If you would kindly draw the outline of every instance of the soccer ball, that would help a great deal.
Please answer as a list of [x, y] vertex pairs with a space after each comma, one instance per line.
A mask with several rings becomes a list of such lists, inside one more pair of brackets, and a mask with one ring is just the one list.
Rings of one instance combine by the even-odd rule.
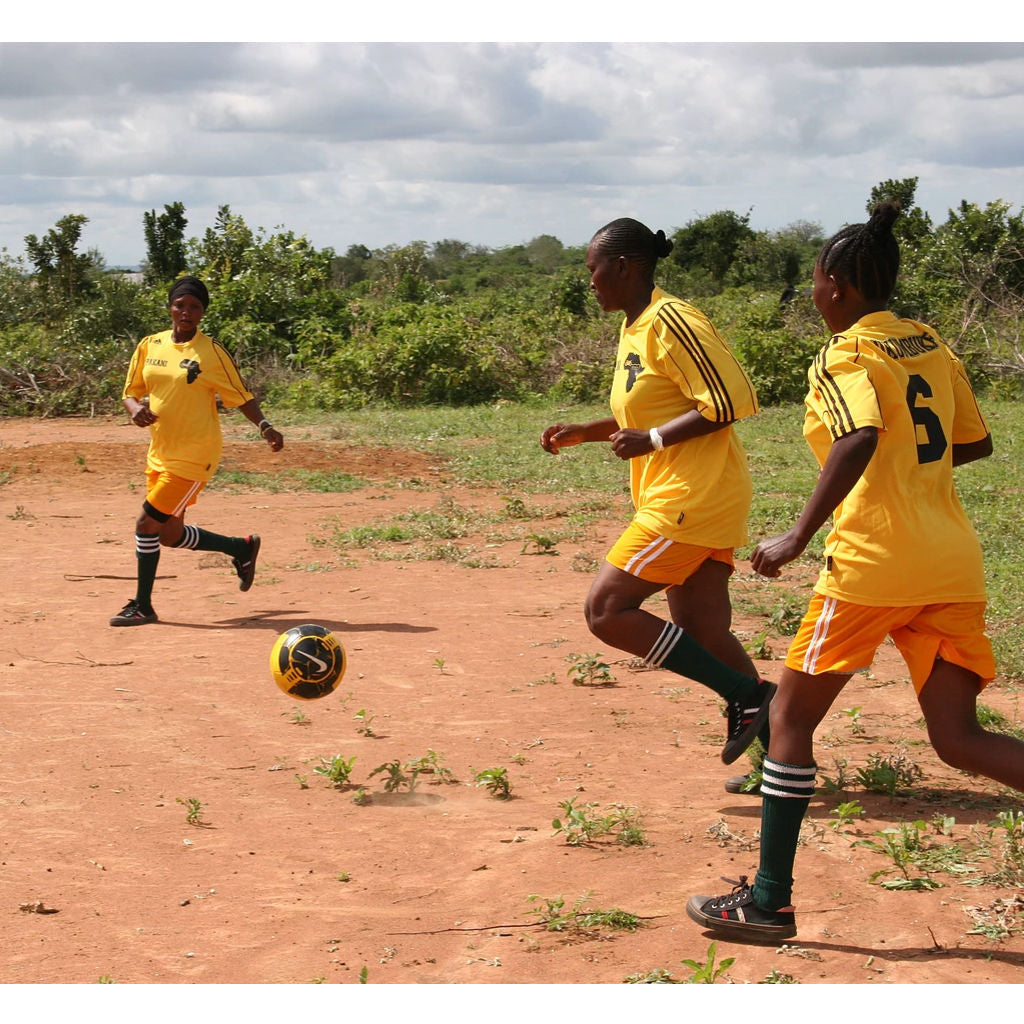
[[305, 700], [321, 698], [333, 692], [342, 680], [346, 669], [346, 654], [343, 646], [332, 632], [319, 625], [307, 624], [294, 627], [281, 634], [274, 643], [270, 656], [270, 669], [275, 682], [282, 691], [290, 696]]

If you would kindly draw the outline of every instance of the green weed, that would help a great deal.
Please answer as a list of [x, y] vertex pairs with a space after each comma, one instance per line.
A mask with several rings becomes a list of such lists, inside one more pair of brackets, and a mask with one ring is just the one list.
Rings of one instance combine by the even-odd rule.
[[330, 758], [321, 757], [320, 764], [313, 769], [315, 773], [325, 778], [336, 788], [341, 789], [349, 785], [350, 778], [356, 758], [355, 756], [347, 759], [338, 754]]
[[833, 810], [834, 817], [828, 821], [829, 826], [837, 833], [864, 815], [864, 808], [856, 801], [848, 801], [840, 804]]
[[610, 686], [616, 684], [616, 678], [612, 672], [609, 664], [601, 660], [601, 654], [591, 654], [587, 655], [572, 653], [567, 656], [565, 660], [570, 665], [567, 674], [573, 685], [582, 686]]
[[888, 755], [873, 753], [869, 758], [867, 765], [856, 770], [856, 781], [866, 790], [893, 796], [908, 789], [921, 778], [923, 773], [917, 764], [911, 761], [902, 752]]
[[426, 754], [418, 758], [408, 760], [404, 767], [406, 771], [413, 771], [420, 775], [431, 775], [437, 782], [452, 784], [457, 781], [451, 769], [444, 765], [444, 756], [429, 748]]
[[186, 822], [191, 825], [199, 827], [205, 827], [207, 823], [202, 820], [202, 814], [206, 806], [196, 798], [182, 798], [178, 797], [175, 801], [186, 807]]
[[713, 941], [709, 945], [704, 962], [701, 963], [692, 959], [685, 959], [681, 962], [693, 972], [689, 979], [684, 980], [684, 983], [695, 984], [713, 984], [728, 971], [735, 961], [733, 957], [724, 958], [721, 962], [716, 965], [717, 943]]
[[501, 799], [508, 799], [511, 795], [511, 784], [506, 767], [494, 767], [479, 771], [473, 776], [476, 786], [485, 788], [495, 797]]
[[559, 804], [563, 812], [563, 818], [555, 818], [552, 822], [554, 833], [564, 835], [566, 843], [573, 846], [588, 845], [598, 839], [614, 835], [616, 843], [627, 846], [642, 846], [646, 843], [637, 808], [620, 805], [606, 806], [604, 815], [595, 813], [597, 802], [591, 802], [578, 806], [574, 797]]
[[406, 787], [410, 793], [414, 791], [419, 773], [418, 769], [414, 768], [407, 774], [406, 767], [396, 760], [381, 764], [370, 772], [369, 779], [381, 773], [387, 776], [384, 781], [384, 788], [386, 792], [397, 792], [402, 786]]
[[593, 891], [587, 891], [576, 900], [572, 907], [566, 910], [564, 897], [544, 898], [536, 894], [528, 896], [528, 902], [535, 903], [542, 902], [543, 906], [532, 911], [546, 930], [556, 932], [569, 931], [580, 933], [591, 931], [600, 928], [609, 928], [619, 930], [634, 931], [642, 925], [641, 919], [636, 915], [620, 909], [603, 910], [596, 908], [587, 908], [585, 905]]

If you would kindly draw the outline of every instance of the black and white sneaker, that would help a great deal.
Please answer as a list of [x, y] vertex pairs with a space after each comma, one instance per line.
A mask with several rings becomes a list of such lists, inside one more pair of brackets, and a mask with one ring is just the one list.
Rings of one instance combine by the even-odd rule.
[[134, 626], [158, 622], [158, 616], [152, 608], [144, 609], [133, 599], [127, 603], [123, 609], [109, 620], [110, 626]]
[[791, 911], [765, 911], [756, 904], [746, 876], [741, 876], [738, 883], [728, 879], [723, 879], [735, 885], [731, 893], [716, 897], [698, 895], [691, 898], [686, 907], [687, 915], [694, 921], [710, 930], [737, 938], [758, 941], [776, 941], [796, 936], [795, 914]]
[[726, 742], [722, 751], [721, 758], [725, 764], [731, 764], [746, 750], [758, 735], [768, 720], [771, 701], [777, 689], [775, 685], [762, 679], [758, 688], [755, 702], [730, 702], [727, 706], [728, 725]]
[[234, 568], [239, 579], [239, 589], [243, 592], [249, 591], [253, 583], [257, 559], [261, 544], [260, 535], [254, 534], [246, 538], [249, 544], [249, 550], [245, 558], [236, 558], [232, 560]]

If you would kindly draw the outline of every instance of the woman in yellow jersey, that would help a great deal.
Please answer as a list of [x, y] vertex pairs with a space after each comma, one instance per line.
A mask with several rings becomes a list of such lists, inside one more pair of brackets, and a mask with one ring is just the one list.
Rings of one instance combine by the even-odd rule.
[[875, 208], [868, 222], [845, 228], [826, 243], [814, 269], [813, 299], [833, 336], [810, 367], [804, 434], [822, 468], [818, 481], [796, 524], [782, 535], [760, 543], [751, 558], [754, 569], [769, 578], [798, 556], [831, 514], [834, 522], [825, 544], [825, 560], [808, 611], [791, 646], [771, 712], [771, 742], [763, 766], [760, 864], [752, 887], [742, 876], [731, 893], [719, 897], [693, 896], [686, 909], [691, 918], [711, 929], [741, 938], [778, 940], [797, 934], [792, 900], [792, 873], [800, 825], [814, 789], [813, 733], [854, 671], [869, 667], [879, 645], [889, 636], [905, 658], [935, 751], [950, 765], [1024, 791], [1024, 742], [982, 730], [976, 715], [976, 696], [996, 672], [991, 647], [985, 632], [985, 586], [980, 543], [955, 494], [953, 469], [992, 453], [992, 440], [961, 363], [932, 328], [887, 311], [899, 267], [899, 248], [891, 230], [900, 207], [886, 202]]
[[[610, 402], [613, 416], [585, 424], [556, 423], [542, 431], [541, 446], [550, 453], [584, 442], [606, 442], [617, 457], [629, 461], [635, 516], [599, 571], [585, 603], [586, 620], [593, 634], [606, 643], [710, 687], [728, 702], [727, 740], [721, 756], [727, 764], [736, 759], [766, 725], [773, 686], [762, 681], [745, 650], [732, 633], [728, 581], [733, 568], [733, 549], [746, 541], [746, 523], [752, 490], [745, 454], [732, 423], [758, 411], [754, 388], [727, 345], [702, 312], [661, 290], [653, 283], [657, 261], [671, 252], [672, 242], [634, 219], [624, 218], [608, 223], [595, 234], [585, 253], [591, 288], [602, 310], [624, 312]], [[646, 599], [665, 589], [672, 622], [665, 621], [640, 607]]]
[[129, 365], [122, 401], [134, 425], [150, 429], [151, 439], [147, 457], [147, 495], [136, 523], [137, 595], [109, 622], [113, 626], [136, 626], [158, 621], [151, 598], [161, 546], [223, 552], [231, 557], [243, 592], [251, 587], [260, 546], [260, 536], [226, 537], [184, 523], [184, 515], [219, 465], [222, 443], [216, 397], [228, 408], [237, 407], [257, 428], [273, 452], [283, 448], [283, 436], [268, 423], [227, 351], [197, 328], [210, 302], [205, 284], [193, 277], [181, 277], [172, 285], [168, 297], [172, 329], [141, 339]]

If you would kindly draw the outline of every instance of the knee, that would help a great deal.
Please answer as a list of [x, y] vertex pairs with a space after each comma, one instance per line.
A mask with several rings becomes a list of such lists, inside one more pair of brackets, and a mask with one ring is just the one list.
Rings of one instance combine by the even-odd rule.
[[985, 736], [979, 725], [976, 729], [965, 728], [937, 727], [929, 724], [928, 730], [929, 740], [938, 757], [947, 765], [958, 770], [972, 771], [972, 759], [970, 755], [974, 741]]
[[587, 597], [584, 607], [584, 617], [591, 634], [603, 640], [602, 632], [607, 622], [607, 604], [592, 593]]

